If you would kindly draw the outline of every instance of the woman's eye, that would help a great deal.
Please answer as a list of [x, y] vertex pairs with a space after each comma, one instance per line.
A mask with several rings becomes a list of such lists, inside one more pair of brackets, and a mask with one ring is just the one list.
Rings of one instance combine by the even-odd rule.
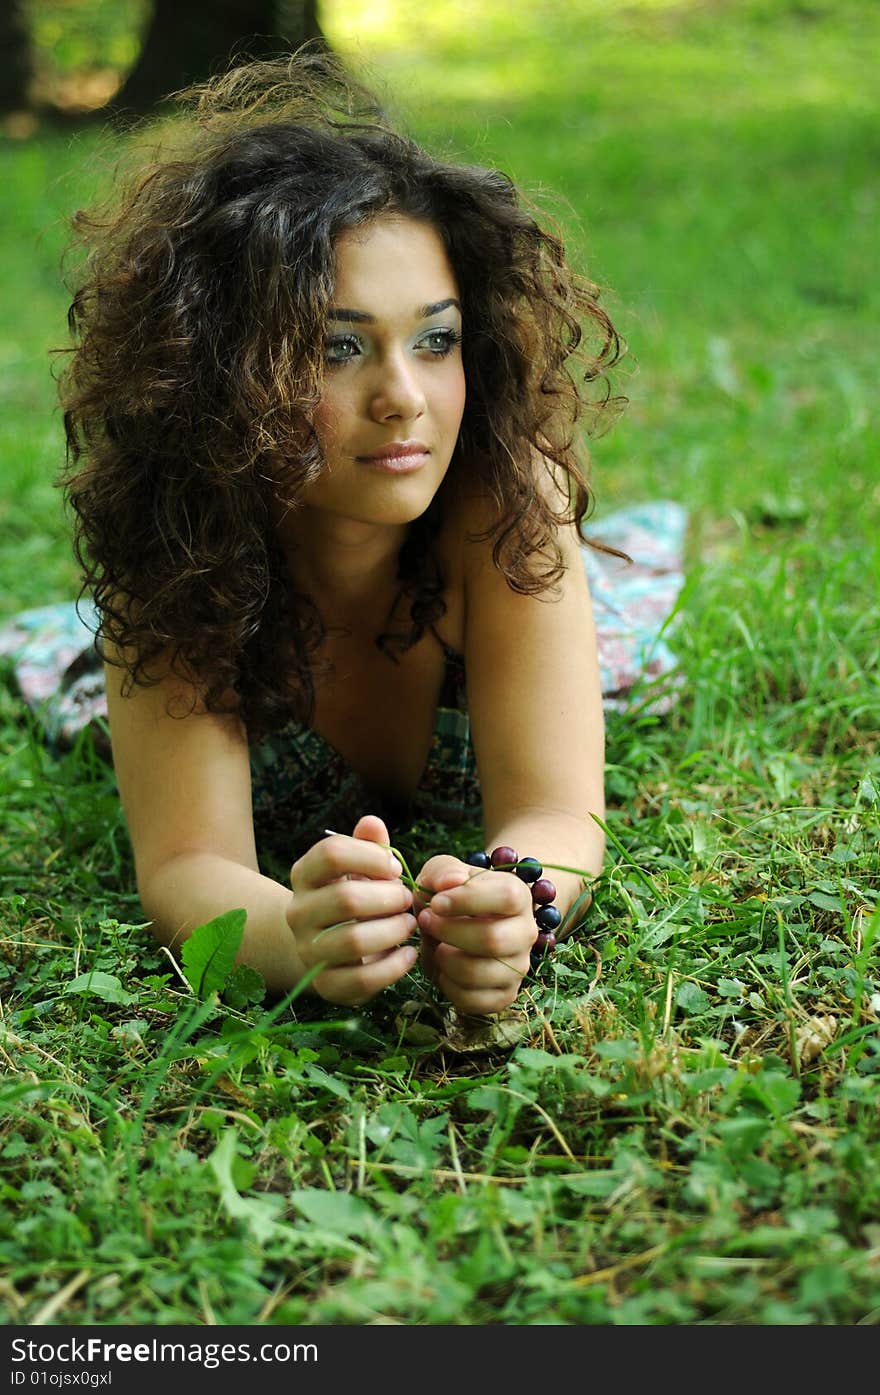
[[329, 363], [340, 363], [348, 361], [359, 353], [361, 348], [359, 340], [354, 336], [339, 336], [328, 341], [325, 346], [325, 360]]
[[419, 347], [425, 348], [437, 356], [444, 356], [449, 353], [460, 340], [461, 336], [457, 331], [449, 328], [431, 330], [420, 342]]

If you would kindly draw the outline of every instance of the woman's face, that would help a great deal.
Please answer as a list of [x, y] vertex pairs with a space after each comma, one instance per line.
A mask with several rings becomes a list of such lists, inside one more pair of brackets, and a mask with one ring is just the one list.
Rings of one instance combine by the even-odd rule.
[[337, 245], [336, 277], [325, 348], [325, 380], [315, 423], [326, 461], [322, 475], [302, 493], [304, 508], [372, 524], [400, 526], [420, 516], [429, 506], [447, 471], [457, 440], [466, 398], [460, 341], [462, 325], [458, 286], [439, 235], [430, 224], [399, 215], [384, 217], [340, 236]]

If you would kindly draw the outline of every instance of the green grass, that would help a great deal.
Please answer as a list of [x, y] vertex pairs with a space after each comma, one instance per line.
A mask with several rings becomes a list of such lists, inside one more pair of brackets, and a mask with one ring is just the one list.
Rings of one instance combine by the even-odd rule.
[[[603, 285], [628, 344], [625, 415], [592, 448], [598, 512], [637, 498], [676, 497], [691, 509], [687, 582], [673, 638], [686, 682], [675, 710], [659, 718], [641, 700], [609, 721], [609, 852], [587, 938], [566, 945], [523, 996], [526, 1032], [513, 1050], [460, 1054], [406, 1014], [424, 987], [414, 978], [356, 1015], [298, 998], [274, 1008], [229, 994], [200, 1001], [143, 928], [112, 774], [87, 746], [54, 755], [40, 746], [10, 689], [0, 691], [2, 927], [0, 1295], [9, 1323], [871, 1324], [880, 1320], [880, 1112], [878, 555], [880, 482], [875, 414], [877, 135], [867, 55], [880, 37], [877, 9], [857, 3], [570, 3], [428, 7], [327, 2], [328, 28], [339, 46], [368, 58], [415, 134], [437, 148], [508, 169], [563, 223], [580, 260]], [[42, 135], [2, 145], [0, 589], [3, 612], [73, 595], [76, 580], [53, 480], [62, 453], [46, 350], [64, 343], [65, 299], [56, 273], [65, 213], [92, 194], [95, 136]], [[473, 845], [474, 830], [415, 827], [406, 855]]]

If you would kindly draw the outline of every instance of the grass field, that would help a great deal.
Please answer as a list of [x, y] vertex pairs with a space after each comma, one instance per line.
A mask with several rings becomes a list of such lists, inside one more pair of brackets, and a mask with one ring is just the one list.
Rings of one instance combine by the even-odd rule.
[[[540, 4], [325, 0], [326, 26], [337, 47], [369, 64], [413, 133], [436, 149], [506, 169], [564, 226], [576, 259], [599, 281], [630, 350], [619, 384], [630, 405], [592, 449], [597, 513], [643, 498], [675, 498], [689, 507], [688, 577], [672, 638], [686, 682], [674, 711], [658, 718], [642, 698], [608, 720], [609, 853], [586, 937], [565, 945], [524, 994], [525, 1030], [515, 1047], [470, 1055], [409, 1022], [406, 1003], [424, 990], [414, 979], [354, 1016], [300, 998], [272, 1007], [233, 990], [198, 998], [144, 930], [111, 771], [87, 746], [52, 754], [36, 740], [9, 683], [0, 689], [1, 1067], [0, 1302], [8, 1324], [871, 1324], [880, 1322], [880, 792], [878, 658], [880, 466], [876, 420], [878, 125], [869, 54], [880, 42], [880, 10], [855, 0], [549, 1]], [[41, 134], [0, 144], [3, 257], [0, 261], [0, 603], [3, 613], [73, 596], [77, 583], [54, 479], [63, 452], [48, 351], [65, 343], [66, 297], [57, 272], [66, 215], [95, 192], [95, 134]], [[405, 855], [478, 845], [477, 830], [414, 827]]]

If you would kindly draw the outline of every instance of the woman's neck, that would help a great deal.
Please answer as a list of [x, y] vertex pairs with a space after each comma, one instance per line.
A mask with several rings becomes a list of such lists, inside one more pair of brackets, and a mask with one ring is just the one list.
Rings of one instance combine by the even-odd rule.
[[407, 528], [378, 528], [351, 520], [315, 516], [303, 511], [287, 521], [280, 534], [290, 574], [296, 588], [314, 599], [326, 624], [344, 624], [348, 619], [390, 606], [398, 589], [397, 574], [399, 553], [406, 536]]

